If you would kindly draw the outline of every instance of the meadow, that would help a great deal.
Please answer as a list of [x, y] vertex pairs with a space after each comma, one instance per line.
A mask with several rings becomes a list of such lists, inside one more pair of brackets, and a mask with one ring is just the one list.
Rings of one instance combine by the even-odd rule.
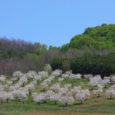
[[18, 102], [14, 102], [6, 103], [0, 105], [0, 115], [36, 115], [38, 114], [42, 115], [46, 114], [47, 115], [52, 114], [59, 115], [57, 114], [62, 115], [62, 114], [67, 115], [86, 115], [84, 114], [89, 115], [107, 115], [112, 114], [114, 115], [115, 113], [115, 100], [108, 100], [104, 98], [96, 99], [96, 98], [94, 99], [90, 99], [84, 102], [84, 104], [80, 104], [78, 103], [74, 105], [64, 106], [60, 104], [54, 105], [55, 104], [51, 102], [47, 102], [46, 104], [37, 105], [39, 104], [33, 103], [28, 103], [30, 102], [23, 104]]

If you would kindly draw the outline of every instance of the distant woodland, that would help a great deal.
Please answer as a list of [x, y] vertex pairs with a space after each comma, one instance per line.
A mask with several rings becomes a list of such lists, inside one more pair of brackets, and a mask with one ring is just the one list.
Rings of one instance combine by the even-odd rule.
[[17, 70], [21, 70], [22, 72], [26, 72], [29, 70], [42, 71], [46, 63], [51, 65], [53, 69], [62, 69], [63, 71], [64, 72], [68, 70], [72, 70], [74, 74], [75, 73], [89, 74], [87, 73], [94, 74], [100, 74], [103, 76], [108, 75], [115, 74], [115, 24], [111, 24], [107, 25], [108, 24], [103, 24], [100, 26], [93, 27], [91, 28], [87, 28], [82, 34], [74, 36], [70, 41], [71, 42], [60, 47], [51, 46], [48, 48], [45, 44], [41, 44], [38, 42], [33, 44], [33, 43], [26, 42], [22, 40], [10, 40], [6, 38], [0, 38], [0, 74], [8, 74], [8, 75]]

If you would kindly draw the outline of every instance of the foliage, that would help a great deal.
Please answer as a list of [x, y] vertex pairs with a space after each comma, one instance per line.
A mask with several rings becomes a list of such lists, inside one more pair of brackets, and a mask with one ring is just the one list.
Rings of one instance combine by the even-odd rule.
[[[84, 49], [99, 49], [97, 50], [102, 49], [115, 49], [115, 25], [113, 24], [108, 24], [110, 25], [102, 24], [104, 25], [94, 27], [92, 28], [87, 28], [83, 34], [79, 35], [77, 35], [71, 39], [69, 46], [69, 48]], [[62, 48], [63, 50], [63, 47]]]
[[106, 75], [114, 73], [115, 63], [115, 53], [114, 55], [115, 49], [115, 24], [111, 24], [107, 25], [108, 24], [103, 24], [103, 25], [90, 28], [87, 28], [83, 34], [79, 35], [76, 36], [71, 39], [70, 43], [65, 44], [61, 47], [49, 46], [49, 48], [44, 44], [40, 44], [39, 42], [33, 43], [28, 42], [21, 40], [13, 40], [15, 39], [10, 40], [6, 38], [0, 38], [0, 74], [10, 74], [15, 71], [18, 70], [22, 70], [20, 71], [26, 72], [29, 70], [43, 70], [45, 64], [51, 64], [54, 70], [55, 69], [63, 69], [63, 71], [66, 71], [70, 69], [74, 72], [89, 73], [91, 70], [91, 73], [96, 74], [98, 73]]
[[[70, 69], [74, 72], [72, 73], [79, 73], [86, 74], [90, 73], [95, 75], [96, 74], [101, 74], [102, 76], [106, 75], [115, 74], [115, 53], [110, 53], [107, 55], [102, 56], [98, 55], [94, 55], [87, 53], [83, 54], [85, 55], [72, 59], [69, 59], [70, 65]], [[52, 64], [53, 69], [61, 68], [61, 69], [65, 70], [65, 66], [62, 66], [64, 61], [62, 60], [68, 60], [68, 59], [54, 58], [52, 61], [51, 66]]]

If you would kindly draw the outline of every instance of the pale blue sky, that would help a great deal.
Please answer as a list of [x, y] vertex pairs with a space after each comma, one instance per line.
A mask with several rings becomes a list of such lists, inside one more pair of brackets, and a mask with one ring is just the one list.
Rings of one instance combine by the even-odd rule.
[[0, 37], [6, 37], [10, 39], [14, 38], [17, 39], [22, 39], [26, 41], [34, 42], [38, 42], [48, 44], [46, 45], [60, 46], [63, 44], [68, 43], [72, 37], [83, 32], [85, 28], [100, 25], [104, 23], [110, 24], [111, 23], [115, 24], [115, 0], [0, 0]]

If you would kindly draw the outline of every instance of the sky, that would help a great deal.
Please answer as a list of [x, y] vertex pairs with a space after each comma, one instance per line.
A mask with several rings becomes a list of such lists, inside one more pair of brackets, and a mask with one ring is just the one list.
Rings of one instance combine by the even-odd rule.
[[19, 39], [34, 43], [39, 41], [42, 45], [43, 43], [49, 46], [51, 45], [56, 46], [60, 46], [64, 44], [69, 43], [72, 37], [79, 34], [82, 34], [87, 27], [92, 27], [103, 24], [115, 24], [115, 0], [0, 0], [0, 38], [4, 37], [10, 39]]

